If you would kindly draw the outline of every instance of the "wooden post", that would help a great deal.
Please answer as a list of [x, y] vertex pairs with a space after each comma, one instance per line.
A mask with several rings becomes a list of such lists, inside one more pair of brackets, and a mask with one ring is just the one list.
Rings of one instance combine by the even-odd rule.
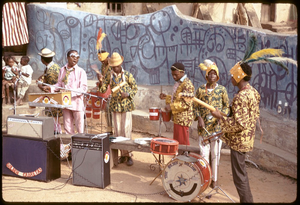
[[262, 28], [260, 21], [256, 12], [254, 8], [252, 3], [245, 3], [244, 7], [247, 13], [249, 19], [250, 25], [251, 26], [257, 28]]

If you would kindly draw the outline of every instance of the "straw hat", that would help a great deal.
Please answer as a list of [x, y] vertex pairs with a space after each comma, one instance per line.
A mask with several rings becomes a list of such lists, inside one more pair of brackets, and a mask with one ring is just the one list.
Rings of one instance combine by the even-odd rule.
[[123, 63], [124, 57], [122, 56], [118, 53], [114, 52], [108, 60], [109, 65], [113, 67], [121, 65]]
[[46, 57], [53, 57], [55, 54], [56, 53], [47, 48], [43, 48], [41, 51], [41, 53], [38, 53], [40, 56], [48, 58]]

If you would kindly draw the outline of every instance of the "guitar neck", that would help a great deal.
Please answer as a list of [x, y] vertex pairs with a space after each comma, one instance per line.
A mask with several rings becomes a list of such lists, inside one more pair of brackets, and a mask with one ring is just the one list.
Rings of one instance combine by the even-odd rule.
[[[208, 109], [211, 111], [215, 111], [216, 109], [212, 106], [194, 97], [191, 99], [195, 102]], [[221, 115], [226, 116], [227, 116], [225, 113], [221, 112], [220, 111]]]

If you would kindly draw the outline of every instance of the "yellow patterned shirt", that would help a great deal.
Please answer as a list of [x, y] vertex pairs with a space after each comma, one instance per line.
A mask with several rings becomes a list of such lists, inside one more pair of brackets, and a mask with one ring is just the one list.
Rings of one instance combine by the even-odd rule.
[[60, 66], [52, 61], [48, 64], [47, 69], [45, 73], [45, 77], [44, 81], [45, 83], [53, 85], [57, 83], [58, 79], [58, 75], [60, 71]]
[[[126, 85], [122, 86], [119, 90], [113, 93], [110, 102], [109, 106], [109, 110], [112, 112], [129, 112], [134, 110], [135, 108], [134, 100], [133, 100], [138, 90], [136, 82], [132, 74], [127, 71], [122, 69], [122, 73], [118, 75], [116, 75], [112, 70], [106, 74], [105, 78], [102, 85], [99, 89], [100, 92], [105, 93], [107, 89], [108, 85], [110, 85], [112, 89], [118, 85], [125, 80], [127, 82]], [[129, 97], [123, 99], [121, 96], [121, 92], [125, 92], [129, 94]]]
[[111, 68], [110, 65], [106, 65], [106, 66], [103, 64], [102, 63], [101, 70], [101, 74], [105, 77], [107, 73], [110, 73], [111, 72]]
[[172, 99], [172, 95], [167, 95], [166, 100], [166, 104], [170, 104], [171, 110], [172, 110], [173, 118], [174, 123], [183, 126], [191, 126], [193, 121], [193, 103], [192, 101], [186, 102], [183, 98], [179, 98], [179, 93], [183, 92], [185, 93], [189, 93], [193, 94], [194, 92], [194, 87], [191, 81], [186, 77], [180, 84], [177, 89], [173, 96], [173, 102]]
[[[216, 87], [211, 91], [206, 90], [206, 84], [205, 84], [203, 85], [202, 85], [197, 89], [195, 97], [208, 104], [216, 108], [222, 112], [226, 114], [228, 114], [229, 110], [229, 101], [227, 91], [225, 87], [221, 85], [217, 84], [216, 83]], [[193, 107], [194, 105], [194, 120], [197, 121], [199, 116], [203, 118], [205, 125], [205, 127], [210, 134], [221, 132], [221, 128], [218, 122], [217, 118], [212, 117], [210, 110], [194, 102]], [[201, 136], [206, 137], [208, 136], [207, 132], [203, 129], [198, 128], [198, 135]]]
[[[45, 71], [44, 76], [44, 80], [43, 82], [48, 84], [53, 85], [57, 83], [58, 79], [58, 75], [60, 71], [60, 66], [52, 61], [47, 65], [47, 69]], [[51, 112], [47, 110], [46, 109], [45, 114], [49, 117], [57, 117], [57, 113], [59, 117], [61, 117], [63, 116], [62, 109], [58, 108], [50, 108]]]
[[259, 106], [260, 100], [260, 96], [256, 89], [249, 85], [244, 89], [239, 91], [234, 97], [232, 103], [232, 115], [229, 117], [225, 117], [221, 118], [220, 122], [224, 135], [220, 138], [234, 150], [242, 152], [248, 152], [253, 150], [254, 138], [255, 138], [256, 122], [258, 120], [260, 113]]

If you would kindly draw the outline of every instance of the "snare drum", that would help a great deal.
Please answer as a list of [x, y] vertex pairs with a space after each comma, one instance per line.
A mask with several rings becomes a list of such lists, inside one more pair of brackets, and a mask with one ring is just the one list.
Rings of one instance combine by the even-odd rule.
[[223, 133], [221, 132], [217, 133], [212, 133], [214, 134], [207, 136], [209, 137], [203, 138], [202, 145], [204, 146], [212, 142], [217, 140], [221, 137]]
[[149, 110], [149, 116], [150, 120], [155, 121], [159, 120], [159, 118], [160, 108], [155, 107], [151, 107]]
[[158, 138], [153, 138], [151, 141], [150, 148], [151, 152], [158, 154], [165, 155], [177, 155], [178, 151], [178, 147], [179, 143], [178, 141], [173, 139], [164, 138], [156, 137]]
[[182, 155], [178, 156], [174, 158], [166, 165], [162, 175], [162, 183], [165, 190], [171, 198], [176, 200], [185, 202], [190, 201], [206, 190], [209, 185], [210, 185], [212, 176], [210, 167], [208, 163], [204, 158], [199, 155], [191, 152], [188, 156]]

